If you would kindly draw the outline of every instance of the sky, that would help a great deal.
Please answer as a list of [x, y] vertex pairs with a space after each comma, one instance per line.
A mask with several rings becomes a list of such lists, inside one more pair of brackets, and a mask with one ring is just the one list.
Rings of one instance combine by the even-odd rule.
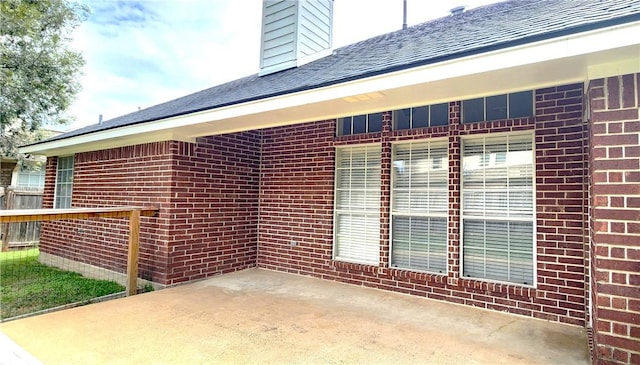
[[[81, 0], [91, 9], [90, 17], [74, 32], [72, 47], [81, 52], [86, 61], [81, 78], [82, 89], [67, 114], [76, 122], [58, 129], [69, 130], [97, 123], [100, 113], [107, 120], [229, 81], [259, 72], [259, 62], [262, 0]], [[334, 0], [334, 49], [346, 45], [381, 34], [401, 29], [403, 18], [403, 0]], [[450, 15], [448, 10], [464, 4], [468, 9], [497, 1], [495, 0], [407, 0], [407, 22], [409, 26], [432, 19]]]

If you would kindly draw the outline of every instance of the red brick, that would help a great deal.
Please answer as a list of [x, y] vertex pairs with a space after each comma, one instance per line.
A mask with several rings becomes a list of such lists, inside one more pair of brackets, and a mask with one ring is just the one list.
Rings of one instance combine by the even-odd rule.
[[611, 110], [620, 108], [620, 80], [618, 76], [613, 76], [615, 77], [610, 77], [606, 79], [607, 105], [607, 109]]

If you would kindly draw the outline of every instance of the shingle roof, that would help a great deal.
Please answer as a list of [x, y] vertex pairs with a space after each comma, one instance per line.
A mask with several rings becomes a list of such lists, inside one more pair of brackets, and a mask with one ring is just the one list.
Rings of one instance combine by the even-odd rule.
[[372, 38], [334, 50], [331, 55], [299, 67], [260, 77], [256, 74], [210, 88], [132, 113], [66, 133], [48, 140], [52, 141], [134, 124], [147, 122], [284, 94], [307, 90], [390, 72], [532, 42], [640, 20], [640, 0], [514, 0], [472, 9], [461, 14], [445, 17]]

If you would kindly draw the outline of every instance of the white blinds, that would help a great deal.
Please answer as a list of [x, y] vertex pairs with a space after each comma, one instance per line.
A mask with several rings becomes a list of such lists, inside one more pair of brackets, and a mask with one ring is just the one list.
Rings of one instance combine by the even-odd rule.
[[534, 219], [533, 188], [534, 174], [532, 136], [527, 134], [474, 138], [463, 141], [462, 175], [463, 261], [463, 276], [498, 280], [533, 285], [533, 229]]
[[335, 258], [339, 260], [378, 265], [379, 261], [380, 229], [380, 210], [381, 150], [380, 146], [365, 146], [363, 147], [342, 147], [337, 149], [336, 156], [335, 221]]
[[409, 269], [442, 273], [446, 272], [447, 240], [448, 172], [447, 141], [441, 142], [427, 142], [400, 144], [394, 146], [393, 157], [392, 196], [392, 239], [391, 266]]

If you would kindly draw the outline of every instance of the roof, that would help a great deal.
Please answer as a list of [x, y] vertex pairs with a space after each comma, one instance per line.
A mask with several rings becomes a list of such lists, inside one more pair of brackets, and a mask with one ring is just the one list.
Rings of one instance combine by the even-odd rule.
[[378, 75], [515, 46], [640, 20], [640, 0], [514, 0], [480, 7], [455, 15], [448, 16], [375, 37], [337, 49], [330, 55], [302, 66], [263, 76], [256, 74], [216, 86], [132, 113], [66, 133], [47, 140], [53, 141], [131, 125], [153, 121], [291, 93], [333, 85]]

